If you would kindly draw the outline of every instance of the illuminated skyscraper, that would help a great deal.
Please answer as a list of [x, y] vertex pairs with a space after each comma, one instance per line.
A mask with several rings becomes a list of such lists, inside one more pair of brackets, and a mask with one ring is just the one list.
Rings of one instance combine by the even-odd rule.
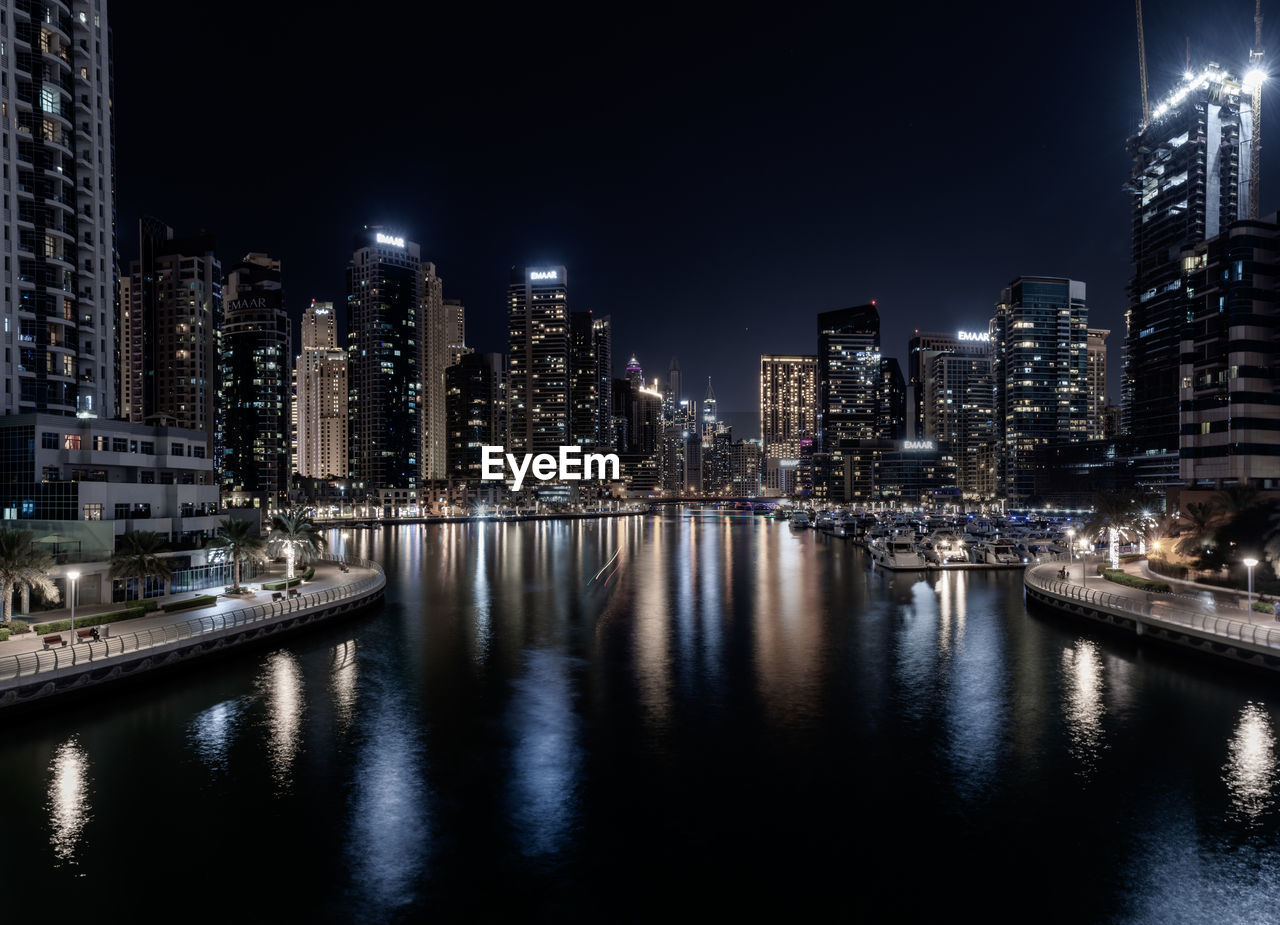
[[305, 477], [321, 479], [330, 477], [345, 478], [348, 470], [348, 409], [349, 395], [347, 351], [338, 346], [337, 319], [331, 302], [313, 301], [302, 317], [302, 350], [295, 365], [297, 440], [296, 470]]
[[762, 355], [760, 362], [760, 425], [763, 454], [768, 459], [800, 458], [804, 443], [810, 450], [817, 435], [817, 357], [798, 355]]
[[1182, 253], [1188, 319], [1181, 344], [1181, 386], [1179, 412], [1181, 425], [1180, 474], [1192, 487], [1214, 489], [1235, 485], [1280, 489], [1280, 350], [1280, 228], [1274, 214], [1263, 220], [1236, 223], [1219, 235]]
[[214, 458], [215, 409], [218, 386], [217, 333], [222, 314], [222, 271], [212, 234], [175, 239], [172, 228], [153, 218], [140, 219], [140, 259], [133, 261], [128, 282], [121, 285], [121, 416], [136, 423], [165, 423], [204, 432], [208, 438], [200, 454]]
[[512, 268], [508, 293], [508, 445], [510, 453], [558, 453], [558, 446], [569, 444], [571, 431], [571, 342], [566, 273], [564, 266]]
[[626, 365], [626, 378], [637, 389], [645, 387], [642, 367], [633, 352], [629, 361]]
[[1034, 457], [1037, 446], [1052, 443], [1075, 443], [1087, 439], [1089, 432], [1089, 407], [1087, 353], [1088, 326], [1085, 283], [1063, 278], [1021, 277], [1004, 290], [993, 321], [991, 333], [1000, 490], [1003, 497], [1017, 501], [1030, 500], [1034, 493]]
[[1218, 234], [1232, 222], [1247, 217], [1253, 114], [1250, 96], [1232, 76], [1215, 64], [1187, 76], [1153, 111], [1151, 120], [1126, 142], [1133, 163], [1128, 188], [1132, 195], [1132, 249], [1133, 271], [1126, 322], [1123, 397], [1125, 426], [1140, 454], [1167, 454], [1172, 461], [1178, 449], [1179, 351], [1187, 315], [1181, 292], [1183, 269], [1180, 252]]
[[423, 273], [418, 245], [395, 232], [368, 226], [355, 236], [353, 257], [347, 271], [348, 354], [349, 360], [349, 465], [351, 477], [363, 483], [366, 492], [386, 488], [415, 489], [422, 479], [423, 426], [422, 375], [424, 356], [423, 315]]
[[218, 335], [220, 370], [218, 413], [218, 466], [224, 493], [265, 509], [285, 504], [291, 471], [289, 442], [291, 326], [283, 305], [280, 261], [260, 253], [251, 253], [229, 270], [224, 285], [224, 316]]
[[1106, 339], [1111, 330], [1090, 328], [1088, 332], [1087, 369], [1089, 420], [1089, 439], [1104, 439], [1107, 435], [1106, 418], [1107, 396], [1107, 350]]

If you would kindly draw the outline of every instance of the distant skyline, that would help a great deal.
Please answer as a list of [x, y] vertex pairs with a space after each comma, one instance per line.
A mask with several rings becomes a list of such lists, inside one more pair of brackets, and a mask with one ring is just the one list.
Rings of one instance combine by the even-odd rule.
[[[635, 352], [650, 380], [679, 355], [688, 398], [700, 399], [711, 375], [723, 414], [743, 437], [757, 433], [759, 354], [815, 350], [817, 313], [876, 300], [882, 316], [882, 350], [902, 361], [913, 329], [947, 331], [985, 326], [1003, 287], [1019, 275], [1063, 275], [1086, 282], [1091, 326], [1109, 328], [1108, 394], [1118, 401], [1129, 254], [1126, 139], [1140, 117], [1133, 6], [1098, 2], [1052, 7], [1005, 3], [895, 8], [734, 12], [734, 19], [676, 8], [646, 8], [645, 18], [619, 28], [601, 18], [540, 8], [502, 15], [390, 3], [364, 22], [230, 0], [215, 7], [113, 3], [120, 255], [125, 267], [136, 253], [137, 217], [153, 213], [182, 233], [213, 231], [224, 263], [258, 250], [282, 259], [286, 305], [296, 321], [313, 297], [342, 306], [353, 235], [364, 224], [385, 224], [418, 241], [444, 281], [444, 295], [466, 303], [468, 342], [481, 351], [506, 350], [506, 279], [511, 266], [566, 265], [571, 309], [612, 315], [616, 375]], [[1232, 0], [1210, 14], [1204, 3], [1147, 4], [1145, 23], [1152, 95], [1157, 101], [1181, 74], [1189, 34], [1193, 65], [1213, 60], [1240, 72], [1253, 39], [1253, 2]], [[1262, 215], [1280, 205], [1280, 133], [1274, 80], [1264, 89]], [[1264, 39], [1280, 75], [1280, 9], [1264, 5]]]

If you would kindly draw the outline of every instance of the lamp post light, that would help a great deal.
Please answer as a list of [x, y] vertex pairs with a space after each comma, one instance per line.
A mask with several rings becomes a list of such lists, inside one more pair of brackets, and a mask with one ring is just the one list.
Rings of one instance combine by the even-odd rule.
[[75, 620], [76, 583], [81, 574], [77, 571], [71, 571], [66, 574], [69, 581], [69, 593], [70, 613], [71, 631], [74, 642]]
[[1258, 564], [1258, 560], [1251, 558], [1246, 558], [1242, 560], [1248, 571], [1248, 610], [1252, 613], [1253, 605], [1253, 569]]
[[1074, 565], [1074, 547], [1075, 529], [1068, 529], [1066, 532], [1068, 537], [1069, 545], [1069, 551], [1070, 565]]

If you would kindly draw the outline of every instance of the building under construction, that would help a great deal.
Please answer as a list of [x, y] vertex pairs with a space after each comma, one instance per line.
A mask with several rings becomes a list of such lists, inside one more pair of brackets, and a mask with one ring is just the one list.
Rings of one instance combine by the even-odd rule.
[[1128, 140], [1127, 148], [1134, 161], [1128, 190], [1133, 194], [1132, 233], [1133, 274], [1126, 322], [1123, 397], [1126, 428], [1141, 455], [1168, 454], [1170, 479], [1177, 478], [1179, 350], [1188, 309], [1182, 292], [1183, 274], [1181, 252], [1219, 234], [1235, 221], [1248, 217], [1254, 111], [1251, 90], [1217, 64], [1187, 74], [1169, 96], [1155, 106], [1139, 131]]

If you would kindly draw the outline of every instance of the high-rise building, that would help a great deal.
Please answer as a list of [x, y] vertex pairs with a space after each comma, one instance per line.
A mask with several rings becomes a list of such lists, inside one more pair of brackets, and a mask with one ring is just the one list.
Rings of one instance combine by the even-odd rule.
[[291, 322], [284, 308], [280, 261], [261, 253], [251, 253], [229, 269], [223, 287], [223, 319], [218, 335], [220, 366], [217, 426], [217, 463], [224, 494], [267, 510], [286, 503], [291, 472], [289, 448]]
[[978, 343], [958, 343], [953, 350], [924, 350], [924, 378], [922, 392], [925, 397], [923, 439], [934, 441], [939, 451], [939, 466], [950, 460], [953, 466], [956, 487], [964, 498], [970, 500], [992, 499], [996, 494], [994, 395], [990, 358], [986, 342]]
[[1111, 333], [1109, 329], [1090, 328], [1088, 332], [1087, 351], [1087, 377], [1088, 399], [1089, 439], [1106, 439], [1107, 379], [1107, 351], [1106, 338]]
[[615, 449], [613, 441], [612, 414], [613, 365], [612, 360], [612, 327], [611, 316], [607, 315], [593, 319], [593, 337], [596, 362], [597, 398], [595, 429], [595, 444], [599, 450], [608, 451]]
[[880, 378], [877, 406], [877, 422], [876, 431], [879, 439], [903, 440], [906, 429], [906, 388], [902, 371], [897, 359], [893, 357], [881, 357]]
[[1188, 318], [1181, 344], [1180, 439], [1180, 476], [1193, 487], [1218, 489], [1234, 483], [1265, 489], [1280, 488], [1280, 318], [1280, 227], [1274, 214], [1261, 221], [1241, 221], [1203, 243], [1183, 251], [1185, 308]]
[[626, 365], [626, 378], [631, 384], [637, 388], [641, 388], [645, 387], [645, 383], [643, 375], [643, 370], [641, 365], [633, 352], [630, 359]]
[[417, 488], [423, 475], [423, 275], [418, 244], [385, 229], [371, 225], [355, 235], [353, 256], [347, 270], [347, 288], [349, 403], [349, 472], [367, 490]]
[[[814, 461], [813, 492], [816, 497], [837, 503], [870, 497], [872, 478], [871, 458], [862, 445], [853, 456], [846, 453], [857, 443], [878, 440], [884, 420], [880, 412], [882, 396], [882, 373], [879, 313], [874, 303], [818, 314], [818, 374], [820, 454]], [[849, 469], [848, 462], [857, 459], [856, 472]]]
[[800, 458], [802, 442], [812, 446], [818, 432], [817, 379], [818, 357], [802, 355], [762, 355], [760, 362], [760, 426], [763, 454], [768, 459]]
[[508, 443], [510, 453], [558, 453], [558, 447], [569, 443], [571, 436], [571, 375], [570, 324], [565, 267], [512, 268], [508, 293]]
[[424, 380], [422, 399], [424, 409], [423, 456], [427, 479], [438, 480], [447, 477], [446, 453], [447, 433], [446, 414], [445, 371], [466, 350], [464, 309], [460, 301], [444, 299], [442, 283], [432, 262], [423, 261], [421, 265], [422, 318], [425, 331], [422, 345], [424, 360], [422, 368]]
[[348, 352], [339, 346], [336, 315], [332, 303], [313, 301], [302, 316], [301, 329], [302, 350], [295, 362], [297, 439], [296, 470], [305, 477], [316, 479], [345, 478], [348, 471]]
[[732, 444], [730, 456], [730, 493], [736, 496], [749, 495], [753, 496], [759, 493], [762, 481], [763, 455], [762, 443], [758, 440], [739, 440]]
[[461, 357], [459, 362], [445, 370], [447, 409], [446, 469], [448, 478], [466, 480], [480, 487], [482, 470], [482, 446], [502, 446], [506, 437], [506, 402], [505, 398], [506, 358], [498, 353], [473, 353]]
[[732, 427], [719, 418], [718, 403], [709, 377], [702, 406], [701, 433], [701, 490], [709, 494], [728, 492], [732, 482]]
[[113, 300], [116, 294], [115, 182], [111, 44], [105, 13], [92, 3], [50, 1], [39, 4], [0, 2], [9, 25], [0, 22], [0, 35], [10, 50], [0, 60], [5, 77], [3, 117], [0, 121], [4, 160], [5, 289], [1, 313], [7, 348], [12, 344], [0, 414], [40, 413], [108, 418], [116, 414], [117, 394]]
[[926, 439], [928, 435], [925, 420], [930, 402], [927, 395], [929, 352], [953, 352], [959, 348], [960, 342], [955, 334], [925, 333], [916, 330], [908, 341], [907, 398], [909, 439]]
[[1155, 106], [1150, 121], [1126, 142], [1133, 163], [1128, 188], [1132, 196], [1132, 275], [1126, 321], [1123, 396], [1125, 426], [1140, 455], [1165, 454], [1172, 460], [1178, 450], [1179, 353], [1187, 311], [1181, 294], [1182, 274], [1181, 250], [1216, 236], [1235, 220], [1248, 217], [1247, 180], [1251, 167], [1252, 100], [1239, 81], [1215, 64], [1188, 75], [1165, 100]]
[[212, 234], [175, 239], [172, 228], [153, 218], [140, 219], [140, 236], [139, 259], [132, 262], [128, 283], [122, 281], [120, 312], [121, 348], [121, 414], [136, 423], [161, 423], [202, 431], [207, 435], [205, 454], [213, 457], [218, 383], [217, 333], [222, 319], [222, 271]]
[[572, 442], [584, 448], [595, 448], [598, 444], [598, 429], [601, 399], [600, 392], [598, 347], [594, 320], [591, 312], [571, 312], [570, 317], [571, 342], [570, 347], [570, 362], [571, 370], [570, 389], [571, 409], [569, 430]]
[[1088, 326], [1085, 283], [1064, 278], [1020, 277], [1004, 290], [991, 326], [992, 370], [994, 380], [1000, 490], [1004, 498], [1016, 501], [1029, 501], [1034, 495], [1034, 458], [1037, 446], [1050, 443], [1075, 443], [1088, 438], [1087, 336]]

